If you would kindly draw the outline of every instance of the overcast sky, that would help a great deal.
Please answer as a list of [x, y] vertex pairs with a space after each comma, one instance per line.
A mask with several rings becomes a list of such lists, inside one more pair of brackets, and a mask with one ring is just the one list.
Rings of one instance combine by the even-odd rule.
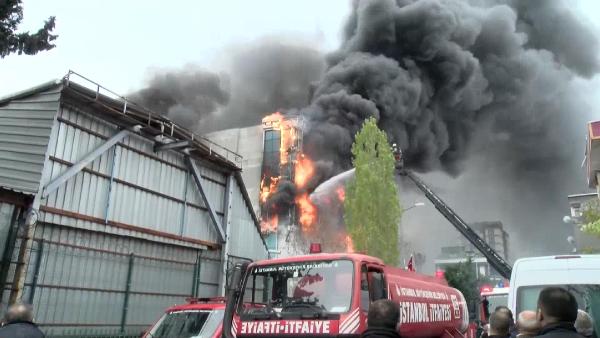
[[308, 41], [322, 50], [333, 50], [339, 43], [339, 34], [344, 19], [350, 11], [350, 2], [346, 0], [296, 0], [292, 1], [270, 0], [169, 1], [143, 0], [59, 0], [55, 1], [33, 0], [24, 0], [24, 19], [19, 30], [34, 30], [40, 28], [46, 18], [53, 15], [57, 18], [56, 32], [59, 36], [55, 50], [40, 53], [34, 56], [12, 55], [0, 60], [0, 97], [62, 76], [72, 69], [100, 83], [113, 91], [124, 94], [141, 86], [151, 68], [176, 68], [188, 63], [199, 64], [209, 69], [215, 69], [226, 47], [242, 43], [248, 43], [265, 36], [284, 36], [288, 39]]
[[[287, 40], [294, 39], [308, 41], [324, 51], [334, 50], [339, 45], [341, 26], [350, 9], [350, 0], [244, 0], [194, 1], [172, 0], [168, 2], [152, 0], [45, 0], [24, 0], [24, 18], [20, 30], [34, 30], [39, 28], [47, 17], [53, 15], [57, 16], [57, 48], [34, 56], [12, 55], [0, 60], [0, 97], [64, 75], [70, 68], [119, 93], [125, 94], [141, 86], [152, 68], [177, 68], [189, 63], [198, 64], [208, 69], [216, 70], [228, 46], [250, 42], [265, 36], [284, 36]], [[571, 4], [596, 26], [600, 28], [600, 0], [568, 0]]]

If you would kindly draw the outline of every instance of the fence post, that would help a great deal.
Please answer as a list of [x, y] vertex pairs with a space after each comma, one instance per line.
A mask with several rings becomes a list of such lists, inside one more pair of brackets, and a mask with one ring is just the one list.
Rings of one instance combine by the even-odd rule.
[[39, 241], [38, 247], [38, 251], [35, 264], [34, 271], [34, 275], [33, 279], [29, 296], [29, 304], [33, 304], [35, 292], [38, 282], [39, 275], [39, 271], [40, 269], [44, 251], [44, 241], [43, 239]]
[[[13, 212], [10, 225], [6, 243], [2, 258], [2, 262], [0, 265], [0, 286], [3, 290], [7, 283], [7, 279], [14, 250], [16, 245], [18, 229], [23, 210], [21, 207], [15, 206]], [[3, 298], [3, 291], [0, 294], [0, 304], [2, 304]]]
[[198, 290], [200, 283], [201, 266], [202, 250], [199, 250], [198, 253], [196, 260], [196, 263], [194, 268], [193, 285], [192, 296], [197, 298], [198, 294]]
[[120, 327], [122, 332], [124, 333], [125, 329], [126, 322], [128, 310], [129, 300], [131, 288], [132, 273], [134, 265], [134, 254], [130, 252], [129, 258], [127, 275], [125, 293], [124, 298], [124, 302]]

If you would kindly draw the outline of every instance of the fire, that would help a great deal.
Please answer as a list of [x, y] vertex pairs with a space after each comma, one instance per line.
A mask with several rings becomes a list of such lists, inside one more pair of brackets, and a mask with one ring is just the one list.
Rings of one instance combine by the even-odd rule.
[[279, 216], [275, 215], [271, 218], [266, 220], [262, 220], [261, 223], [261, 231], [264, 232], [274, 232], [277, 230], [278, 224], [278, 217]]
[[344, 187], [338, 187], [336, 190], [336, 191], [339, 201], [344, 202], [345, 200], [345, 191]]
[[265, 181], [267, 177], [263, 177], [260, 184], [260, 199], [261, 203], [265, 203], [270, 194], [274, 193], [276, 191], [278, 182], [280, 178], [281, 177], [271, 177], [270, 179], [270, 183], [268, 186]]
[[346, 235], [345, 240], [346, 248], [346, 252], [349, 253], [355, 253], [354, 246], [352, 239], [349, 235]]
[[294, 182], [297, 188], [304, 188], [309, 180], [314, 174], [315, 169], [312, 161], [307, 157], [303, 154], [298, 156], [295, 166], [295, 173]]
[[299, 221], [302, 227], [303, 232], [306, 232], [312, 229], [312, 227], [315, 223], [317, 218], [317, 208], [310, 200], [307, 193], [297, 196], [295, 201], [299, 208], [300, 218], [299, 216]]

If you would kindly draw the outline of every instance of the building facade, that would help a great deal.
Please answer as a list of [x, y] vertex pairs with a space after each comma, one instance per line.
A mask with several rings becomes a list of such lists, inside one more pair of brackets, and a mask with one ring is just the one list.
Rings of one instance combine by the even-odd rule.
[[[489, 265], [486, 258], [481, 255], [473, 245], [464, 238], [460, 237], [459, 241], [462, 245], [442, 247], [440, 254], [434, 262], [436, 270], [443, 271], [449, 266], [461, 263], [466, 263], [470, 258], [476, 276], [480, 280], [489, 281], [495, 284], [504, 283], [504, 279]], [[473, 230], [493, 249], [505, 260], [509, 261], [508, 234], [504, 231], [502, 223], [498, 221], [492, 222], [478, 222], [470, 224]]]
[[594, 188], [600, 195], [600, 187], [599, 183], [600, 179], [600, 121], [589, 122], [587, 129], [587, 137], [586, 156], [587, 178], [588, 184], [590, 188]]
[[261, 221], [261, 231], [271, 253], [276, 256], [281, 255], [287, 255], [297, 252], [289, 237], [292, 232], [297, 230], [298, 217], [296, 205], [285, 208], [272, 208], [266, 207], [269, 203], [269, 197], [276, 192], [279, 183], [283, 181], [294, 182], [296, 167], [302, 152], [302, 120], [298, 117], [285, 117], [277, 112], [265, 117], [261, 125], [217, 131], [206, 135], [208, 139], [235, 151], [243, 157], [243, 170], [241, 174], [247, 186], [253, 206]]
[[260, 234], [259, 223], [241, 175], [241, 157], [214, 143], [195, 135], [165, 118], [133, 103], [74, 73], [70, 73], [64, 78], [0, 99], [0, 246], [2, 253], [0, 280], [4, 286], [0, 301], [3, 309], [10, 303], [20, 299], [34, 304], [36, 320], [47, 333], [54, 334], [80, 329], [138, 333], [154, 322], [167, 305], [184, 302], [187, 296], [205, 297], [222, 295], [229, 268], [237, 261], [268, 258], [266, 245]]

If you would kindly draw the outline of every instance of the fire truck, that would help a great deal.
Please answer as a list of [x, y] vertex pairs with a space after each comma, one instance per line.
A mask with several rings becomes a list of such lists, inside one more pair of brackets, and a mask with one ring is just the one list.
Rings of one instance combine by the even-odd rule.
[[489, 317], [491, 312], [495, 310], [499, 306], [508, 306], [508, 299], [509, 287], [494, 287], [487, 285], [485, 285], [480, 288], [480, 299], [479, 314], [478, 319], [484, 324], [489, 322]]
[[[331, 337], [337, 336], [356, 337], [366, 329], [367, 312], [371, 302], [381, 299], [390, 299], [398, 303], [400, 308], [400, 321], [399, 332], [402, 337], [464, 337], [469, 325], [467, 305], [461, 292], [448, 286], [445, 280], [385, 265], [380, 259], [360, 254], [348, 253], [315, 253], [311, 255], [282, 258], [239, 264], [235, 267], [228, 289], [228, 300], [223, 321], [223, 338], [264, 337], [286, 336]], [[243, 307], [244, 302], [252, 307]]]

